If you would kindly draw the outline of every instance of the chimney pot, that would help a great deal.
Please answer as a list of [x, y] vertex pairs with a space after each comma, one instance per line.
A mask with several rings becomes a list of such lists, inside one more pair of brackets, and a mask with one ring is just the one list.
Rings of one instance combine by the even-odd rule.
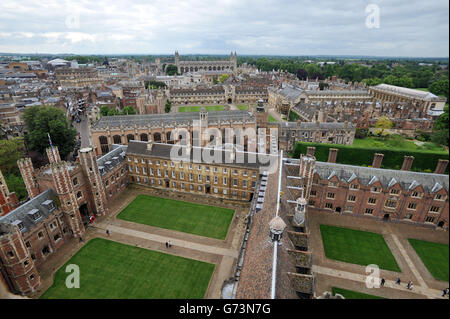
[[439, 159], [434, 173], [437, 174], [444, 174], [446, 169], [449, 162], [449, 160], [441, 159]]
[[335, 148], [331, 148], [330, 147], [329, 152], [328, 162], [332, 163], [336, 163], [337, 155], [338, 151], [339, 150]]
[[414, 158], [413, 156], [409, 156], [405, 155], [404, 158], [403, 164], [401, 170], [403, 170], [407, 171], [411, 170], [412, 165], [414, 160]]

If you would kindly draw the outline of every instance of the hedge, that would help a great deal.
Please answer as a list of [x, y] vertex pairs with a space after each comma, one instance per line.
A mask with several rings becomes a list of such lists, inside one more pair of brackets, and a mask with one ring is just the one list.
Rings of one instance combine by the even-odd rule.
[[[335, 148], [339, 150], [337, 156], [337, 163], [361, 166], [371, 166], [373, 161], [374, 153], [380, 153], [384, 154], [381, 168], [392, 169], [401, 169], [405, 155], [414, 156], [414, 160], [411, 170], [421, 172], [434, 172], [439, 159], [449, 159], [449, 154], [423, 151], [395, 150], [384, 148], [371, 148], [355, 147], [351, 145], [328, 144], [320, 143], [297, 142], [292, 154], [293, 158], [299, 158], [300, 154], [306, 154], [308, 145], [315, 147], [315, 156], [318, 161], [326, 162], [328, 160], [329, 148]], [[450, 172], [447, 165], [446, 173]]]

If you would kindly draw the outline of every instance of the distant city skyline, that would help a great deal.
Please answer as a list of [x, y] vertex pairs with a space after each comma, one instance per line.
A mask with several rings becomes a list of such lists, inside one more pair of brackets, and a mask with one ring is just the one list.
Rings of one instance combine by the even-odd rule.
[[137, 54], [162, 55], [172, 54], [177, 49], [181, 55], [196, 54], [221, 55], [236, 51], [240, 55], [321, 56], [416, 57], [449, 58], [449, 5], [447, 1], [407, 1], [403, 0], [370, 2], [359, 0], [348, 2], [338, 2], [329, 0], [315, 1], [306, 0], [302, 1], [272, 0], [254, 1], [222, 0], [218, 1], [192, 0], [167, 2], [158, 0], [153, 1], [135, 0], [125, 2], [100, 0], [93, 3], [84, 0], [74, 1], [25, 1], [1, 0], [0, 5], [0, 52], [24, 54], [80, 54], [115, 55]]

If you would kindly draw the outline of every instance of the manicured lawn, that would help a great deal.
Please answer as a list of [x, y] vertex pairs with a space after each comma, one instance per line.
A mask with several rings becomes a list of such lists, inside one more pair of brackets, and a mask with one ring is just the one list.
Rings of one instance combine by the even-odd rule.
[[421, 151], [440, 152], [444, 154], [448, 154], [444, 148], [434, 143], [430, 142], [426, 142], [422, 145], [417, 145], [412, 141], [398, 135], [393, 135], [387, 138], [369, 137], [363, 139], [359, 139], [355, 138], [353, 144], [354, 147], [377, 148], [384, 148], [402, 150]]
[[205, 205], [144, 195], [138, 195], [123, 211], [118, 214], [117, 218], [132, 222], [189, 233], [197, 235], [221, 239], [225, 239], [227, 234], [228, 229], [234, 214], [234, 210], [225, 208]]
[[443, 244], [414, 239], [408, 239], [409, 242], [421, 259], [427, 268], [434, 278], [440, 280], [449, 282], [449, 245]]
[[333, 287], [332, 288], [332, 293], [333, 295], [337, 294], [341, 294], [346, 299], [385, 299], [385, 298], [377, 296], [367, 294], [354, 291], [341, 288]]
[[366, 266], [370, 264], [376, 264], [382, 269], [389, 270], [397, 272], [401, 271], [396, 262], [395, 259], [381, 234], [350, 229], [326, 225], [320, 225], [320, 229], [324, 246], [325, 256], [330, 259]]
[[[172, 299], [203, 298], [214, 270], [215, 265], [203, 262], [149, 250], [119, 243], [104, 239], [97, 238], [89, 241], [62, 267], [54, 274], [54, 284], [40, 297], [44, 299], [88, 298], [105, 299], [116, 298], [129, 299], [133, 298]], [[67, 276], [71, 274], [65, 272], [66, 266], [70, 264], [78, 265], [80, 270], [80, 287], [68, 289], [65, 284]]]
[[268, 122], [278, 122], [276, 119], [269, 114], [268, 117]]
[[[202, 107], [203, 106], [181, 106], [183, 107], [179, 107], [178, 110], [180, 112], [200, 112]], [[208, 111], [222, 111], [224, 110], [224, 106], [220, 105], [215, 105], [217, 106], [204, 106], [207, 112]]]
[[237, 105], [237, 108], [240, 110], [247, 110], [247, 105]]

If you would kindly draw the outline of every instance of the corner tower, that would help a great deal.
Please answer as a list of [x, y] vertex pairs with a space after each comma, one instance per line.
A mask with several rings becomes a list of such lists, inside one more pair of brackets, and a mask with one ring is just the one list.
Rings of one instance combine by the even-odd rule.
[[101, 175], [98, 168], [97, 159], [92, 147], [80, 149], [80, 162], [82, 167], [85, 174], [88, 178], [91, 191], [94, 199], [95, 207], [97, 215], [102, 216], [106, 215], [109, 211], [107, 204], [106, 194], [104, 186], [102, 180]]
[[24, 182], [29, 198], [31, 199], [35, 197], [39, 194], [39, 188], [35, 178], [35, 173], [31, 158], [22, 158], [17, 161], [18, 166]]

